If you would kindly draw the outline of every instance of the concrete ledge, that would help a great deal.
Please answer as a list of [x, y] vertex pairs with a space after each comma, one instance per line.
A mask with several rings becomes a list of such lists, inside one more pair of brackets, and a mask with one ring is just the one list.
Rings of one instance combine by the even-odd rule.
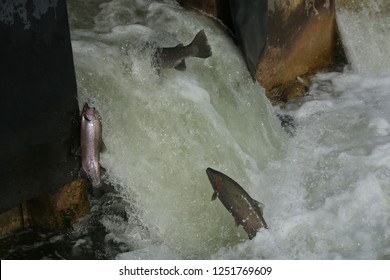
[[28, 216], [26, 203], [24, 203], [7, 211], [1, 214], [0, 215], [0, 238], [3, 237], [10, 235], [15, 232], [21, 229], [28, 227], [30, 223]]
[[27, 203], [32, 224], [41, 228], [57, 231], [62, 231], [69, 228], [81, 218], [87, 214], [89, 210], [89, 205], [88, 201], [85, 181], [83, 179], [79, 179], [63, 187], [54, 194], [32, 199]]
[[12, 209], [0, 214], [0, 237], [5, 237], [25, 228], [33, 226], [53, 231], [64, 231], [70, 228], [89, 212], [89, 203], [87, 195], [87, 184], [85, 180], [79, 179], [59, 189], [56, 193], [32, 199]]

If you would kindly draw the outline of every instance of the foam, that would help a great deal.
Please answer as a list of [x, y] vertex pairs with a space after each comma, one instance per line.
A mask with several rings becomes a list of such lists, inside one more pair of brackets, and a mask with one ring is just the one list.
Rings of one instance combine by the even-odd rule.
[[[121, 225], [107, 217], [103, 220], [108, 232], [107, 239], [128, 244], [133, 250], [117, 255], [118, 259], [156, 258], [299, 259], [366, 259], [387, 258], [390, 254], [389, 234], [390, 222], [388, 215], [390, 205], [389, 164], [389, 78], [385, 73], [376, 77], [357, 73], [330, 73], [317, 75], [308, 96], [289, 104], [281, 111], [294, 117], [297, 124], [296, 136], [290, 138], [283, 132], [263, 89], [252, 82], [239, 50], [213, 22], [202, 16], [183, 10], [172, 2], [126, 1], [117, 0], [100, 5], [101, 12], [94, 18], [95, 25], [89, 30], [72, 30], [72, 35], [80, 104], [88, 100], [97, 107], [103, 119], [103, 138], [109, 151], [100, 157], [109, 181], [121, 185], [122, 196], [131, 208], [135, 208], [148, 233], [131, 225]], [[265, 204], [264, 216], [270, 230], [261, 230], [253, 240], [249, 240], [241, 227], [236, 228], [232, 217], [219, 202], [210, 202], [212, 191], [205, 172], [209, 166], [225, 173], [244, 187], [253, 198]], [[190, 42], [200, 29], [205, 30], [214, 54], [206, 60], [188, 58], [185, 73], [166, 68], [159, 76], [151, 66], [150, 58], [155, 46]]]

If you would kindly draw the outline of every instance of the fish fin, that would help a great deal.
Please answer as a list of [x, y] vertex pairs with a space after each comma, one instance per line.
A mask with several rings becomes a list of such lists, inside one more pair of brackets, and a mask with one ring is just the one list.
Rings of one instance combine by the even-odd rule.
[[250, 240], [254, 238], [256, 235], [258, 231], [259, 230], [254, 229], [250, 230], [248, 233], [247, 231], [248, 237]]
[[214, 193], [212, 195], [211, 200], [213, 201], [217, 198], [218, 194], [217, 190], [216, 192], [215, 190]]
[[103, 184], [100, 179], [98, 181], [94, 180], [92, 180], [92, 186], [95, 188], [100, 188]]
[[179, 64], [174, 67], [175, 69], [181, 71], [185, 71], [186, 69], [186, 64], [184, 58]]
[[254, 200], [257, 205], [259, 208], [261, 215], [263, 215], [263, 210], [265, 205], [262, 203], [258, 201]]
[[107, 148], [104, 142], [101, 140], [100, 152], [103, 153], [107, 151]]
[[184, 46], [181, 42], [180, 44], [178, 44], [175, 48], [179, 47], [183, 47]]
[[210, 57], [212, 54], [211, 48], [209, 44], [205, 33], [204, 30], [200, 30], [202, 31], [199, 31], [190, 45], [192, 47], [196, 50], [196, 53], [194, 55], [195, 57], [204, 58]]

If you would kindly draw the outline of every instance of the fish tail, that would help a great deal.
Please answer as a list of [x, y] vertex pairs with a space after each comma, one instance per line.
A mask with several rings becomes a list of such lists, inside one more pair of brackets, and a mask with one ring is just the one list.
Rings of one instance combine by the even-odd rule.
[[190, 46], [193, 47], [195, 53], [194, 55], [195, 57], [204, 58], [210, 57], [212, 54], [211, 48], [209, 44], [205, 33], [204, 30], [201, 30], [195, 37], [193, 41], [191, 42]]

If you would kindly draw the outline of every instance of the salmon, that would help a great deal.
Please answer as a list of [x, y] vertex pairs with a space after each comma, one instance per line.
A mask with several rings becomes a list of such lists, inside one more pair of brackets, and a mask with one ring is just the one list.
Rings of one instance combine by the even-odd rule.
[[82, 168], [81, 173], [84, 173], [91, 181], [93, 187], [100, 187], [102, 184], [101, 179], [100, 156], [100, 152], [105, 148], [104, 144], [102, 140], [102, 129], [101, 120], [98, 111], [94, 107], [90, 107], [86, 102], [83, 107], [81, 118], [81, 150]]
[[263, 216], [263, 204], [251, 198], [247, 192], [235, 181], [226, 175], [211, 168], [207, 168], [206, 172], [214, 192], [212, 196], [212, 200], [216, 200], [217, 196], [224, 206], [231, 214], [234, 218], [237, 226], [241, 225], [248, 235], [249, 239], [254, 238], [260, 228], [268, 228]]
[[180, 44], [175, 47], [161, 48], [157, 48], [153, 58], [153, 66], [160, 72], [160, 68], [174, 68], [177, 70], [184, 71], [186, 68], [185, 59], [189, 57], [193, 57], [204, 58], [210, 57], [212, 54], [211, 48], [208, 42], [207, 37], [204, 31], [205, 30], [201, 30], [195, 37], [189, 45], [185, 46], [182, 44]]

